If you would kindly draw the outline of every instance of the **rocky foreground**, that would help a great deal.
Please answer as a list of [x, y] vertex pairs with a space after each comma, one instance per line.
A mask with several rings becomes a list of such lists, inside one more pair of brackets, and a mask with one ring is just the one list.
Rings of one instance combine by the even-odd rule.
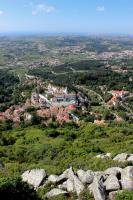
[[123, 169], [118, 167], [107, 168], [109, 169], [106, 170], [101, 172], [102, 171], [94, 172], [90, 170], [86, 171], [85, 171], [81, 169], [79, 170], [75, 173], [71, 167], [65, 171], [60, 175], [53, 175], [47, 176], [47, 175], [44, 169], [34, 169], [26, 171], [22, 174], [22, 180], [27, 182], [27, 183], [33, 185], [36, 190], [41, 187], [45, 187], [46, 184], [50, 184], [51, 188], [51, 190], [46, 193], [45, 197], [49, 198], [60, 195], [60, 194], [69, 195], [69, 193], [76, 193], [78, 197], [82, 191], [83, 193], [84, 189], [88, 189], [92, 195], [93, 195], [95, 200], [114, 200], [115, 198], [115, 194], [119, 191], [127, 190], [132, 191], [133, 191], [133, 166], [129, 166]]

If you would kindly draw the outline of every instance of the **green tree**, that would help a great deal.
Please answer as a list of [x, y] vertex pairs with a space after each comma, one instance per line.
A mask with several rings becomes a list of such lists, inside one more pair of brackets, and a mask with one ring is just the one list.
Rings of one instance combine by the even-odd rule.
[[0, 194], [1, 200], [3, 199], [10, 200], [39, 200], [39, 198], [35, 190], [25, 182], [22, 182], [21, 178], [19, 177], [5, 177], [0, 179]]

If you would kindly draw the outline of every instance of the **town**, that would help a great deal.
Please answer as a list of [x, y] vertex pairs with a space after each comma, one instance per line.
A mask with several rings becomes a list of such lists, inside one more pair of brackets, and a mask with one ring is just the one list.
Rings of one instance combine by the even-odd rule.
[[[0, 121], [3, 122], [10, 119], [13, 123], [13, 127], [19, 126], [22, 121], [27, 124], [29, 124], [32, 122], [33, 116], [40, 117], [43, 122], [41, 122], [47, 126], [53, 119], [60, 124], [73, 122], [74, 123], [80, 123], [79, 112], [80, 114], [86, 113], [87, 116], [91, 115], [95, 116], [93, 123], [98, 124], [106, 125], [106, 120], [101, 118], [104, 115], [97, 112], [90, 112], [90, 104], [89, 99], [80, 92], [69, 92], [67, 87], [56, 86], [50, 83], [46, 83], [36, 77], [25, 74], [25, 77], [23, 83], [25, 79], [25, 84], [31, 84], [36, 82], [37, 84], [30, 96], [26, 98], [24, 103], [13, 105], [7, 109], [3, 112], [0, 112]], [[120, 90], [113, 90], [108, 92], [108, 94], [111, 94], [111, 98], [106, 102], [103, 103], [105, 108], [111, 109], [113, 107], [117, 106], [123, 102], [126, 98], [133, 97], [133, 94], [128, 91]], [[120, 121], [124, 120], [119, 115], [112, 111], [114, 116], [113, 120]], [[39, 93], [38, 87], [45, 88], [43, 93]], [[23, 91], [21, 95], [25, 96]], [[132, 114], [132, 110], [131, 112], [130, 114]]]
[[[32, 92], [30, 98], [27, 98], [24, 104], [18, 105], [14, 105], [9, 108], [3, 112], [0, 113], [0, 121], [11, 120], [12, 120], [15, 126], [20, 123], [22, 118], [25, 122], [30, 123], [32, 119], [32, 112], [28, 112], [28, 110], [33, 109], [33, 110], [36, 114], [36, 116], [46, 119], [50, 119], [55, 118], [55, 120], [61, 124], [64, 122], [73, 122], [78, 123], [79, 119], [73, 112], [74, 111], [78, 108], [84, 109], [87, 99], [82, 97], [80, 93], [77, 93], [73, 92], [69, 93], [67, 87], [61, 87], [55, 86], [51, 84], [47, 84], [49, 85], [45, 88], [45, 94], [40, 94], [37, 90], [37, 88], [35, 92]], [[36, 78], [34, 77], [29, 76], [26, 74], [25, 76], [28, 81], [34, 82]], [[42, 81], [38, 80], [38, 84], [43, 84]]]

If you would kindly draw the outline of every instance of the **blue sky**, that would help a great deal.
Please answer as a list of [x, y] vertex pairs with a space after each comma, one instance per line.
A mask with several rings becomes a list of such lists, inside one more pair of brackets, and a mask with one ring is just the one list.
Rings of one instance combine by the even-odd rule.
[[106, 34], [110, 33], [125, 34], [133, 34], [133, 0], [0, 0], [0, 33], [9, 32], [23, 32], [48, 33], [75, 33]]

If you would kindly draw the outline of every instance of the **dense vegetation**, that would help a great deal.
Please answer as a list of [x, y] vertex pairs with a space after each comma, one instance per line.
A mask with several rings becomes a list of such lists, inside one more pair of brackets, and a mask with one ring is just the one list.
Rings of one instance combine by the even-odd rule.
[[[8, 106], [9, 105], [11, 104], [9, 104], [12, 100], [12, 96], [14, 89], [14, 87], [18, 84], [19, 80], [18, 78], [9, 72], [9, 70], [1, 69], [0, 72], [0, 104], [3, 103], [4, 103], [4, 106], [6, 102]], [[0, 108], [0, 112], [1, 111], [3, 107], [1, 104]]]
[[[20, 174], [25, 170], [29, 168], [38, 167], [42, 167], [50, 173], [58, 173], [66, 169], [69, 165], [73, 165], [76, 169], [78, 168], [98, 170], [103, 170], [111, 166], [124, 166], [127, 164], [119, 163], [115, 162], [111, 160], [105, 160], [95, 159], [94, 156], [101, 153], [105, 153], [110, 152], [114, 155], [123, 152], [133, 152], [132, 144], [133, 140], [132, 132], [133, 126], [126, 124], [107, 126], [97, 126], [90, 123], [84, 123], [80, 126], [70, 125], [66, 125], [63, 127], [59, 127], [55, 128], [54, 125], [48, 128], [39, 128], [38, 126], [32, 127], [22, 128], [18, 128], [14, 130], [3, 132], [1, 132], [0, 139], [0, 155], [5, 164], [5, 170], [1, 171], [1, 175], [13, 175], [14, 172]], [[59, 161], [62, 160], [62, 162]]]
[[133, 90], [133, 87], [132, 82], [129, 81], [130, 74], [120, 74], [112, 71], [112, 70], [105, 67], [103, 62], [99, 61], [95, 61], [89, 60], [91, 61], [81, 61], [74, 63], [69, 63], [59, 66], [52, 68], [49, 67], [49, 71], [47, 67], [43, 67], [32, 69], [29, 70], [29, 74], [42, 78], [45, 80], [53, 80], [55, 84], [62, 85], [67, 85], [71, 87], [71, 85], [85, 85], [89, 87], [95, 89], [99, 87], [97, 86], [103, 85], [107, 85], [107, 88], [111, 90], [112, 89], [119, 89], [119, 90], [123, 89], [131, 91]]
[[125, 191], [121, 192], [118, 192], [120, 193], [116, 194], [115, 200], [133, 200], [133, 192], [131, 191]]
[[21, 178], [19, 177], [4, 177], [0, 179], [0, 193], [1, 199], [12, 200], [19, 200], [17, 199], [24, 200], [39, 200], [39, 198], [35, 190], [25, 182], [22, 182]]

